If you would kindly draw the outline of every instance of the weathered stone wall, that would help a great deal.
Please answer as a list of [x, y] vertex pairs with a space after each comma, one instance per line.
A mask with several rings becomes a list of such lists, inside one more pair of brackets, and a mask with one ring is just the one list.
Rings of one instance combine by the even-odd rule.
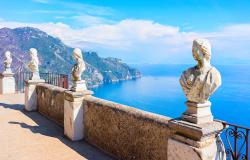
[[[83, 109], [84, 139], [91, 144], [96, 146], [104, 151], [113, 155], [119, 159], [134, 160], [167, 160], [168, 143], [168, 139], [171, 133], [168, 122], [169, 122], [170, 118], [163, 116], [147, 112], [123, 105], [101, 99], [91, 96], [85, 96], [83, 99]], [[45, 116], [63, 126], [64, 124], [64, 95], [65, 89], [47, 84], [40, 84], [36, 86], [37, 98], [38, 96], [37, 103], [38, 111]]]
[[84, 98], [84, 131], [85, 139], [90, 143], [115, 156], [119, 159], [124, 159], [129, 160], [133, 159], [144, 160], [166, 160], [167, 158], [168, 137], [170, 136], [170, 130], [168, 126], [168, 122], [170, 118], [154, 114], [130, 107], [126, 106], [100, 99], [90, 96]]
[[39, 84], [36, 86], [37, 98], [37, 104], [38, 112], [39, 112], [43, 115], [59, 124], [59, 125], [63, 126], [64, 122], [64, 92], [66, 89], [52, 85], [43, 83], [45, 84]]

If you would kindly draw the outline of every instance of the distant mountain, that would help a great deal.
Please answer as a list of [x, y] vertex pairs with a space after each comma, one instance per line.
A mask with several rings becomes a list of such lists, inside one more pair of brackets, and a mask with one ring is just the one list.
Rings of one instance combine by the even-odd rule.
[[[0, 62], [3, 62], [4, 52], [8, 50], [12, 52], [13, 56], [13, 62], [12, 67], [14, 72], [23, 71], [27, 71], [27, 67], [26, 65], [29, 60], [28, 50], [31, 48], [36, 48], [39, 54], [38, 55], [40, 62], [40, 72], [52, 72], [66, 74], [70, 74], [72, 66], [74, 62], [71, 56], [73, 49], [63, 43], [60, 39], [53, 37], [42, 31], [38, 29], [29, 27], [25, 27], [23, 28], [18, 28], [14, 29], [4, 28], [0, 29]], [[138, 78], [141, 76], [140, 72], [136, 69], [130, 67], [119, 59], [115, 58], [102, 58], [98, 56], [96, 52], [84, 52], [83, 56], [87, 66], [87, 68], [83, 75], [83, 79], [87, 81], [89, 87], [93, 87], [98, 86], [105, 83], [116, 82], [120, 81], [133, 79]], [[3, 70], [3, 65], [0, 65], [0, 70]]]

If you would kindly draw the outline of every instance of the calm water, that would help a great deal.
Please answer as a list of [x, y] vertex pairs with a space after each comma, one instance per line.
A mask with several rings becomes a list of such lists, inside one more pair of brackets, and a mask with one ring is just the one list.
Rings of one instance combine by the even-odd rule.
[[[142, 79], [128, 81], [114, 84], [108, 84], [92, 90], [95, 92], [95, 96], [127, 105], [140, 109], [174, 118], [180, 116], [186, 109], [184, 102], [186, 101], [184, 94], [179, 84], [179, 77], [183, 70], [184, 70], [191, 65], [150, 65], [146, 66], [135, 66], [140, 69], [143, 75]], [[223, 82], [222, 85], [210, 99], [212, 103], [212, 111], [215, 118], [250, 127], [250, 66], [240, 65], [233, 66], [216, 66], [221, 73]]]

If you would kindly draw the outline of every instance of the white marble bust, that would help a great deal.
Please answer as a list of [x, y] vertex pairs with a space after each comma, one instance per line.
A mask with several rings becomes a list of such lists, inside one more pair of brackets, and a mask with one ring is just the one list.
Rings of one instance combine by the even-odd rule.
[[11, 68], [12, 59], [11, 56], [11, 52], [10, 51], [6, 51], [5, 54], [5, 58], [4, 63], [5, 71], [4, 72], [12, 73]]
[[203, 103], [207, 102], [209, 98], [221, 84], [221, 76], [219, 72], [216, 68], [212, 66], [210, 62], [211, 56], [211, 45], [208, 40], [204, 39], [197, 39], [193, 41], [193, 44], [192, 51], [194, 59], [197, 61], [197, 65], [188, 69], [182, 73], [180, 80], [180, 83], [185, 94], [188, 100], [188, 101], [198, 103]]
[[39, 66], [38, 68], [39, 62], [37, 52], [38, 51], [34, 48], [30, 48], [29, 52], [31, 59], [31, 60], [28, 64], [28, 66], [30, 70], [33, 74], [32, 79], [40, 79], [39, 74]]
[[83, 59], [81, 50], [79, 48], [75, 48], [73, 51], [72, 56], [73, 58], [76, 62], [77, 63], [73, 66], [71, 74], [72, 74], [73, 81], [81, 81], [81, 76], [82, 74], [85, 70], [86, 69], [85, 64]]

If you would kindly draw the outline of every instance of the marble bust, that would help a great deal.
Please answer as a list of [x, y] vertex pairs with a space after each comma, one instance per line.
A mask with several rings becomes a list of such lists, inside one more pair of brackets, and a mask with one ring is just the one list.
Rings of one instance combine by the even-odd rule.
[[11, 56], [11, 52], [10, 51], [6, 51], [5, 54], [4, 66], [5, 70], [4, 72], [8, 73], [12, 73], [11, 68], [12, 59]]
[[208, 102], [209, 98], [216, 90], [221, 84], [221, 76], [219, 72], [216, 68], [212, 66], [210, 62], [211, 56], [211, 45], [208, 40], [204, 39], [194, 39], [193, 44], [192, 51], [194, 60], [198, 61], [197, 62], [197, 65], [188, 69], [183, 72], [180, 79], [180, 83], [187, 99], [189, 102], [200, 103], [204, 103]]
[[31, 60], [28, 64], [28, 67], [33, 74], [32, 79], [40, 79], [39, 72], [39, 66], [38, 68], [39, 62], [37, 52], [38, 51], [34, 48], [32, 48], [29, 50], [30, 58], [31, 56]]
[[71, 74], [72, 74], [73, 81], [81, 81], [81, 76], [82, 74], [85, 70], [86, 69], [85, 64], [83, 59], [81, 50], [79, 48], [75, 48], [73, 51], [72, 56], [73, 58], [76, 62], [77, 63], [73, 66]]

